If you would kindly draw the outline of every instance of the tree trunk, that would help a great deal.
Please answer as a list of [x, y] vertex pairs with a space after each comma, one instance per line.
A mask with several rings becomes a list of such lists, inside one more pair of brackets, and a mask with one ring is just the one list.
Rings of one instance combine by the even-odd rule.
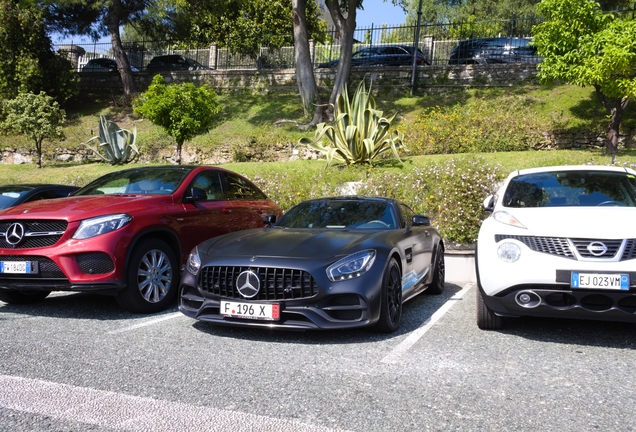
[[181, 165], [181, 159], [183, 142], [177, 142], [176, 157], [176, 163], [177, 165]]
[[333, 119], [333, 109], [337, 104], [338, 99], [349, 79], [351, 68], [351, 57], [353, 45], [354, 33], [356, 26], [356, 10], [359, 0], [347, 0], [347, 17], [345, 18], [339, 6], [339, 0], [325, 0], [325, 4], [330, 12], [333, 21], [336, 27], [341, 45], [341, 51], [333, 89], [329, 101], [330, 106], [328, 110], [328, 116]]
[[608, 99], [601, 91], [600, 87], [595, 86], [596, 94], [600, 101], [610, 114], [610, 122], [608, 128], [608, 136], [606, 142], [606, 153], [612, 156], [612, 165], [615, 161], [615, 159], [618, 149], [620, 126], [623, 114], [629, 102], [629, 98], [613, 99]]
[[42, 168], [42, 143], [43, 139], [41, 138], [37, 138], [35, 139], [36, 153], [36, 158], [37, 156], [36, 163], [36, 168]]
[[125, 97], [128, 103], [134, 94], [136, 94], [136, 88], [128, 58], [124, 50], [119, 31], [121, 18], [123, 15], [123, 8], [121, 0], [113, 0], [109, 9], [108, 22], [108, 28], [111, 39], [113, 52], [118, 69], [122, 82]]
[[292, 12], [296, 69], [296, 77], [305, 115], [307, 118], [313, 111], [313, 117], [311, 121], [307, 126], [313, 126], [323, 121], [323, 111], [320, 105], [320, 99], [319, 90], [315, 79], [309, 44], [306, 14], [306, 0], [292, 0]]

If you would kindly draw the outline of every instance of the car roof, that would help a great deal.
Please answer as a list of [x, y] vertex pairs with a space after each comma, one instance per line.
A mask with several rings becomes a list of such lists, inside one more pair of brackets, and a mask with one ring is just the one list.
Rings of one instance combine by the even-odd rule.
[[636, 175], [636, 171], [626, 167], [608, 166], [584, 165], [565, 165], [563, 166], [550, 166], [518, 170], [512, 173], [514, 176], [538, 173], [560, 171], [594, 171], [617, 172], [629, 173]]

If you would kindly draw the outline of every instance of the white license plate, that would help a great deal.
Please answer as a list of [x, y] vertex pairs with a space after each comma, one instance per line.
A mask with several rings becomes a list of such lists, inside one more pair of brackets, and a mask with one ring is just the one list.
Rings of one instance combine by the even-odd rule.
[[24, 274], [32, 273], [32, 269], [31, 262], [27, 262], [17, 261], [16, 262], [10, 261], [9, 262], [5, 261], [0, 261], [0, 273]]
[[226, 301], [220, 301], [220, 315], [227, 317], [260, 320], [275, 321], [280, 319], [280, 304], [271, 304], [249, 303]]
[[572, 272], [571, 277], [571, 288], [578, 288], [602, 289], [615, 290], [629, 290], [630, 286], [630, 279], [628, 274], [604, 274], [586, 273]]

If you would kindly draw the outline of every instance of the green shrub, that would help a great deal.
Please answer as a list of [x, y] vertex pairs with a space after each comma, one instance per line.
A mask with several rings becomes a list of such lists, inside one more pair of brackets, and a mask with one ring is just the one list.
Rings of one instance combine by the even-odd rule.
[[403, 127], [403, 132], [411, 154], [415, 155], [428, 154], [448, 154], [478, 152], [518, 151], [531, 149], [533, 145], [541, 140], [538, 128], [533, 119], [532, 113], [525, 109], [518, 100], [510, 99], [511, 105], [494, 104], [490, 101], [479, 99], [470, 104], [459, 104], [443, 107], [430, 107], [420, 114], [414, 122]]

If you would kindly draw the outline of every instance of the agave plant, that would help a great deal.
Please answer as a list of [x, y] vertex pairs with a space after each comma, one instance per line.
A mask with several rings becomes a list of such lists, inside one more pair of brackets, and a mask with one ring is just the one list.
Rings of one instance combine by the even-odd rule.
[[[100, 115], [99, 132], [99, 136], [96, 136], [81, 144], [87, 147], [95, 153], [101, 158], [112, 165], [125, 164], [133, 161], [139, 152], [136, 146], [136, 124], [132, 132], [126, 129], [120, 128], [115, 122], [107, 120], [104, 115]], [[96, 147], [89, 145], [89, 143], [98, 139], [99, 145]]]
[[[362, 163], [372, 164], [380, 156], [390, 151], [401, 162], [397, 149], [407, 150], [403, 142], [404, 136], [402, 132], [391, 129], [392, 124], [395, 114], [389, 118], [383, 117], [383, 111], [377, 110], [375, 101], [371, 93], [371, 89], [367, 92], [363, 80], [359, 85], [351, 101], [345, 86], [339, 98], [335, 110], [333, 123], [318, 123], [314, 139], [302, 138], [299, 143], [326, 154], [327, 162], [327, 168], [334, 160], [342, 162], [348, 165]], [[327, 145], [322, 145], [324, 140], [328, 141]]]

